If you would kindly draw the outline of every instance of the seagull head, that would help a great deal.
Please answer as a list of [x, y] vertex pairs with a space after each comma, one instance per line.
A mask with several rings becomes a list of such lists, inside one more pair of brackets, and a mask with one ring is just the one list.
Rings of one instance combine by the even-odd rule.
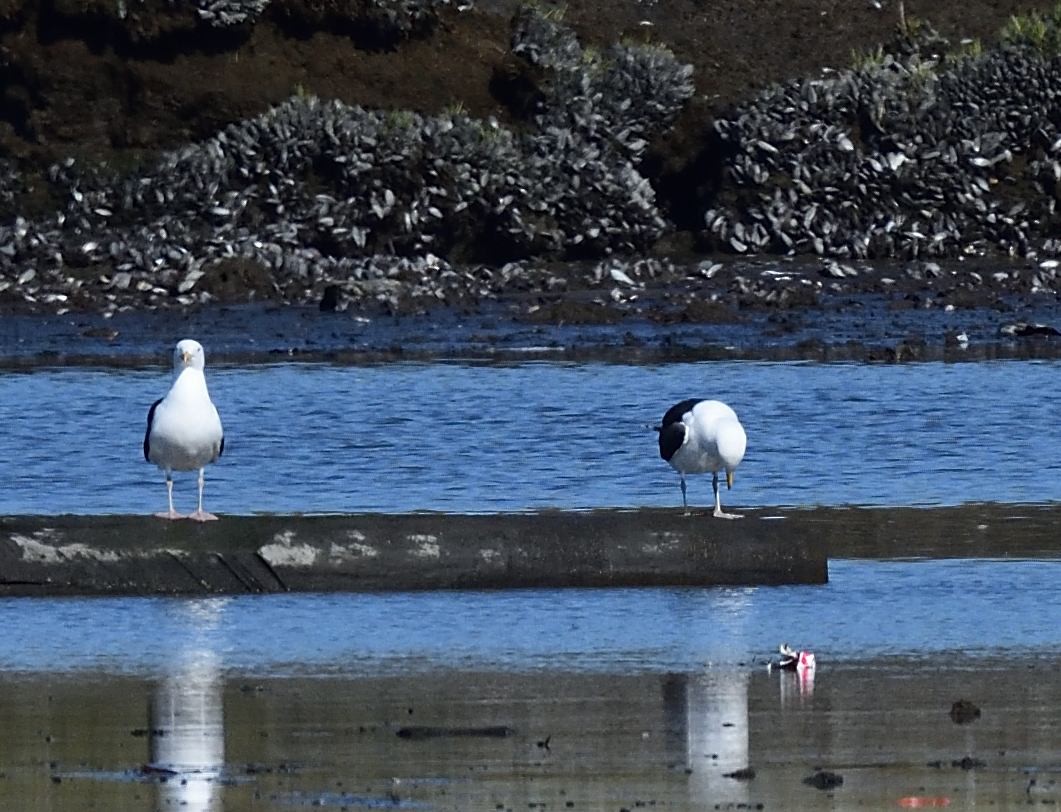
[[205, 354], [202, 345], [196, 341], [189, 339], [179, 341], [174, 351], [174, 369], [177, 374], [189, 367], [202, 371], [205, 366]]

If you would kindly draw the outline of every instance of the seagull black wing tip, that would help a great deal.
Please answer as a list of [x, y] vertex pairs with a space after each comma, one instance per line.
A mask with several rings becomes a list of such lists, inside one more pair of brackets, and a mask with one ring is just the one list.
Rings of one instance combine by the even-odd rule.
[[150, 435], [154, 417], [157, 408], [163, 399], [159, 398], [150, 407], [147, 417], [147, 425], [144, 437], [143, 448], [145, 461], [150, 462]]

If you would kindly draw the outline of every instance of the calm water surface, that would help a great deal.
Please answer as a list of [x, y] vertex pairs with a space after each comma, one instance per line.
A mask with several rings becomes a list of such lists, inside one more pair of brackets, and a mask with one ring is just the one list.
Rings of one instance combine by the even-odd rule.
[[[670, 404], [690, 396], [719, 397], [734, 405], [748, 430], [749, 446], [728, 505], [941, 505], [974, 501], [1041, 502], [1061, 500], [1061, 429], [1055, 397], [1058, 362], [1015, 362], [886, 366], [721, 362], [651, 366], [539, 363], [505, 366], [446, 363], [348, 367], [292, 365], [208, 369], [209, 385], [226, 427], [226, 457], [207, 471], [207, 507], [219, 513], [405, 511], [430, 510], [468, 512], [681, 504], [677, 476], [658, 456], [653, 426]], [[147, 407], [170, 385], [169, 371], [120, 371], [77, 368], [0, 375], [0, 514], [145, 513], [165, 506], [162, 474], [142, 459], [142, 443]], [[195, 476], [184, 473], [176, 482], [178, 509], [191, 509]], [[710, 503], [710, 481], [703, 477], [690, 480], [691, 502]]]
[[[832, 561], [828, 585], [753, 588], [578, 590], [245, 596], [203, 599], [0, 599], [0, 675], [8, 701], [0, 705], [0, 808], [31, 810], [78, 809], [258, 812], [315, 807], [362, 809], [633, 808], [641, 799], [670, 808], [836, 808], [834, 797], [802, 784], [814, 765], [843, 766], [845, 805], [891, 809], [911, 791], [954, 799], [954, 806], [1025, 804], [1031, 770], [1051, 792], [1057, 749], [1056, 652], [1061, 649], [1058, 609], [1061, 561], [976, 560]], [[532, 364], [501, 366], [442, 364], [342, 368], [304, 365], [210, 369], [209, 382], [227, 429], [226, 457], [208, 472], [207, 506], [220, 513], [443, 510], [472, 511], [679, 504], [677, 477], [658, 457], [652, 425], [670, 404], [691, 395], [720, 396], [735, 405], [749, 431], [749, 449], [729, 505], [950, 504], [972, 501], [1039, 502], [1061, 499], [1061, 433], [1052, 394], [1057, 363], [1011, 363], [882, 367], [745, 363], [651, 366]], [[140, 457], [146, 408], [168, 385], [168, 372], [69, 369], [0, 375], [0, 513], [147, 513], [165, 504], [161, 474]], [[398, 724], [513, 725], [513, 737], [410, 742], [394, 735]], [[765, 672], [781, 641], [812, 649], [820, 660], [816, 679]], [[971, 696], [984, 706], [984, 720], [960, 729], [945, 714], [957, 696]], [[923, 765], [968, 754], [989, 759], [992, 769], [951, 772]], [[191, 505], [195, 478], [183, 474], [177, 482], [178, 507]], [[725, 773], [753, 763], [755, 782], [736, 782]], [[178, 771], [179, 781], [144, 774], [144, 763]], [[693, 501], [710, 500], [709, 480], [690, 482]]]
[[175, 661], [204, 656], [225, 673], [273, 675], [365, 675], [465, 670], [599, 672], [692, 672], [709, 663], [722, 667], [766, 662], [781, 641], [814, 649], [823, 662], [857, 661], [884, 656], [923, 658], [953, 651], [956, 663], [971, 658], [1056, 652], [1061, 645], [1061, 627], [1056, 623], [1061, 562], [966, 560], [908, 562], [839, 561], [831, 563], [831, 582], [825, 586], [709, 589], [576, 590], [255, 596], [208, 599], [0, 599], [0, 626], [5, 642], [0, 654], [0, 672], [99, 672], [153, 675], [167, 672]]

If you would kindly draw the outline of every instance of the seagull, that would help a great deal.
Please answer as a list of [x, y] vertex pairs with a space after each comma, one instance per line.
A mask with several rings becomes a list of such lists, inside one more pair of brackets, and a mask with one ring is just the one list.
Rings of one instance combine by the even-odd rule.
[[719, 472], [725, 470], [728, 489], [732, 488], [735, 469], [743, 459], [746, 448], [746, 434], [736, 414], [731, 407], [718, 400], [688, 399], [675, 404], [666, 412], [658, 428], [660, 456], [679, 472], [685, 513], [689, 514], [685, 474], [712, 472], [715, 501], [714, 517], [734, 520], [742, 515], [723, 512], [721, 506], [719, 484]]
[[218, 517], [203, 510], [204, 467], [219, 458], [225, 449], [222, 425], [217, 411], [209, 396], [204, 374], [205, 356], [202, 344], [186, 338], [176, 345], [173, 357], [175, 379], [168, 393], [149, 408], [143, 448], [145, 459], [155, 464], [165, 472], [169, 507], [168, 512], [155, 514], [160, 518], [173, 519], [184, 518], [174, 510], [172, 471], [189, 471], [198, 469], [198, 508], [186, 518], [198, 521], [214, 521]]

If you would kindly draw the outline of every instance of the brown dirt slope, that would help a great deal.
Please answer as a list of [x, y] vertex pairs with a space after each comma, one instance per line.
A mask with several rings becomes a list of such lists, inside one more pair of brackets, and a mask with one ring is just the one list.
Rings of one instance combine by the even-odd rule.
[[[507, 49], [512, 0], [483, 0], [473, 10], [446, 9], [438, 25], [398, 41], [385, 41], [320, 9], [330, 7], [314, 0], [275, 0], [256, 25], [221, 30], [205, 28], [188, 14], [133, 12], [121, 20], [116, 16], [120, 3], [89, 0], [0, 0], [0, 156], [40, 167], [71, 155], [125, 166], [162, 149], [209, 136], [228, 123], [253, 115], [299, 92], [375, 107], [406, 108], [427, 112], [458, 108], [471, 114], [512, 120], [511, 93], [499, 91], [513, 70]], [[853, 51], [865, 51], [890, 38], [898, 19], [896, 0], [883, 0], [879, 9], [866, 0], [670, 0], [654, 3], [625, 0], [576, 0], [563, 4], [567, 20], [587, 43], [606, 44], [621, 38], [666, 43], [694, 67], [699, 94], [673, 132], [655, 153], [649, 174], [659, 176], [687, 164], [700, 148], [702, 128], [712, 111], [748, 95], [767, 83], [851, 63]], [[1053, 4], [1020, 0], [916, 0], [906, 3], [906, 16], [927, 20], [949, 38], [976, 37], [990, 43], [1011, 13]]]

